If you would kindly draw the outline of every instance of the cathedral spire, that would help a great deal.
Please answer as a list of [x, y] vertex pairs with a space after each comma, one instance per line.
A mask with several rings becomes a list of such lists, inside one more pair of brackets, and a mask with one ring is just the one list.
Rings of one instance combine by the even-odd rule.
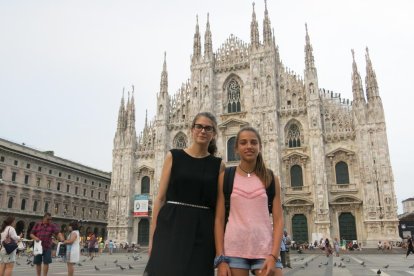
[[252, 4], [253, 8], [251, 26], [250, 24], [251, 38], [251, 45], [253, 49], [258, 49], [260, 41], [259, 40], [259, 36], [258, 23], [256, 18], [255, 7], [255, 3], [253, 2]]
[[306, 34], [305, 57], [305, 70], [308, 71], [315, 71], [316, 73], [316, 70], [314, 62], [313, 50], [312, 46], [310, 42], [310, 38], [308, 32], [307, 24], [305, 24]]
[[368, 100], [373, 98], [374, 97], [379, 97], [378, 86], [375, 72], [373, 69], [371, 60], [369, 56], [369, 51], [367, 46], [366, 48], [366, 52], [365, 56], [366, 60], [366, 75], [365, 79], [366, 85], [366, 90], [367, 98]]
[[207, 13], [207, 19], [205, 35], [204, 50], [204, 57], [208, 59], [212, 58], [213, 49], [212, 46], [212, 36], [210, 28], [209, 17], [209, 13]]
[[352, 66], [353, 70], [352, 75], [352, 84], [353, 98], [354, 102], [358, 101], [362, 101], [365, 102], [365, 100], [363, 92], [362, 81], [359, 73], [357, 67], [355, 60], [355, 54], [353, 49], [351, 50], [352, 54], [353, 61]]
[[124, 96], [124, 92], [125, 88], [123, 88], [123, 93], [120, 105], [118, 117], [118, 122], [117, 129], [119, 130], [123, 130], [125, 127], [125, 107]]
[[128, 101], [126, 115], [127, 113], [126, 123], [127, 127], [126, 129], [127, 137], [126, 141], [129, 145], [133, 145], [134, 143], [134, 139], [136, 138], [135, 125], [135, 108], [134, 91], [134, 87], [132, 84], [131, 98], [128, 90]]
[[163, 66], [163, 70], [161, 74], [160, 89], [160, 96], [163, 97], [168, 95], [168, 76], [166, 60], [166, 52], [164, 52], [164, 59]]
[[196, 19], [196, 28], [194, 36], [193, 51], [193, 62], [195, 62], [199, 60], [201, 53], [201, 39], [199, 31], [198, 16], [197, 14]]
[[134, 126], [135, 124], [135, 111], [134, 94], [134, 85], [132, 85], [132, 91], [130, 107], [129, 114], [130, 112], [130, 119]]
[[265, 16], [263, 22], [263, 42], [265, 46], [268, 46], [272, 45], [272, 36], [271, 25], [268, 13], [267, 4], [267, 0], [265, 0]]

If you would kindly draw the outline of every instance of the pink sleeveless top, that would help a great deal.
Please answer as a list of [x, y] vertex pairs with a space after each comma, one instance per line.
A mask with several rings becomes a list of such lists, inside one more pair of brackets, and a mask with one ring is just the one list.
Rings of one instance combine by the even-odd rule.
[[229, 217], [225, 232], [224, 241], [224, 255], [232, 257], [237, 257], [253, 259], [260, 258], [266, 258], [271, 253], [273, 238], [271, 221], [269, 215], [267, 194], [264, 186], [259, 178], [254, 174], [249, 177], [239, 175], [236, 171], [230, 204], [231, 204]]

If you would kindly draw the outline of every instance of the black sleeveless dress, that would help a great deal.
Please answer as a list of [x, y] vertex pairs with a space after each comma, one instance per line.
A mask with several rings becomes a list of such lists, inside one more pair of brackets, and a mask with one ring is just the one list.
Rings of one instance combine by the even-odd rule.
[[161, 208], [158, 215], [156, 228], [154, 233], [152, 251], [144, 275], [153, 276], [210, 276], [215, 274], [213, 264], [215, 255], [214, 234], [214, 213], [216, 202], [218, 177], [221, 163], [221, 159], [213, 156], [208, 156], [204, 158], [193, 158], [183, 150], [173, 149], [171, 153], [173, 158], [169, 184], [165, 200], [210, 207], [210, 209], [204, 209], [168, 203]]

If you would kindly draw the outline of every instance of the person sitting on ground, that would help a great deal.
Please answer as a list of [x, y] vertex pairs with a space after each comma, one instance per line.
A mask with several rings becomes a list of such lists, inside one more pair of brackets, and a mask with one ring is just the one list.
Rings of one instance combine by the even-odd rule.
[[383, 243], [382, 245], [381, 241], [379, 241], [377, 247], [378, 245], [378, 250], [382, 250], [383, 248]]
[[359, 248], [357, 242], [354, 242], [352, 246], [352, 247], [354, 250], [358, 250]]
[[314, 250], [314, 245], [311, 243], [309, 243], [309, 250]]

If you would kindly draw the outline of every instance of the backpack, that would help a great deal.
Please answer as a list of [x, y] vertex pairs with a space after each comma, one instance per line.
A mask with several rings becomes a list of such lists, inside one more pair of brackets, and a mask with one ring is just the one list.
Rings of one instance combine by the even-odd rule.
[[[226, 225], [228, 220], [230, 209], [230, 199], [233, 188], [233, 184], [236, 170], [235, 166], [231, 167], [226, 168], [224, 173], [223, 190], [225, 201], [225, 223]], [[269, 170], [271, 174], [272, 178], [270, 185], [266, 188], [266, 192], [268, 199], [268, 206], [269, 214], [271, 214], [272, 213], [273, 201], [276, 191], [275, 193], [275, 181], [272, 170]]]
[[285, 239], [285, 244], [288, 246], [292, 245], [291, 244], [291, 238], [288, 236], [286, 236]]

